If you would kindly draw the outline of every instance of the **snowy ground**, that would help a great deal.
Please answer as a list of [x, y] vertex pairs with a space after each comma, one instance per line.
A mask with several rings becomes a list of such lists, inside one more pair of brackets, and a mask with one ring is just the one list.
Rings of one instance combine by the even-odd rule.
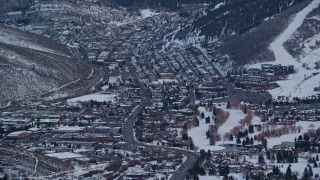
[[[224, 140], [223, 137], [225, 133], [229, 133], [231, 129], [235, 127], [240, 125], [239, 120], [244, 118], [246, 115], [239, 109], [227, 109], [225, 103], [217, 108], [221, 108], [225, 111], [229, 111], [230, 115], [226, 122], [218, 129], [218, 133], [221, 137], [221, 141], [217, 141], [215, 145], [210, 145], [209, 140], [206, 136], [206, 132], [208, 129], [209, 125], [212, 124], [212, 119], [210, 124], [206, 124], [205, 119], [201, 119], [201, 116], [198, 117], [199, 121], [199, 127], [194, 127], [188, 130], [188, 135], [192, 138], [194, 143], [199, 149], [209, 150], [213, 151], [225, 149], [224, 144], [236, 144], [236, 138], [233, 139], [233, 141]], [[275, 145], [279, 145], [285, 142], [292, 142], [293, 144], [295, 138], [299, 138], [297, 137], [311, 130], [310, 124], [313, 124], [314, 130], [318, 127], [320, 127], [320, 122], [306, 121], [300, 121], [296, 123], [296, 127], [302, 126], [300, 132], [285, 134], [277, 137], [273, 137], [267, 138], [268, 144], [267, 142], [268, 148], [272, 148]], [[206, 110], [205, 107], [199, 107], [200, 113], [204, 112], [206, 118], [208, 116], [212, 117], [212, 112]], [[256, 116], [253, 116], [252, 123], [254, 125], [262, 124], [260, 125], [266, 124], [261, 122], [260, 118]], [[263, 131], [258, 132], [255, 127], [254, 133], [248, 134], [249, 138], [253, 137]], [[275, 128], [275, 129], [284, 127], [282, 125], [278, 125], [273, 127], [269, 126], [269, 129]], [[254, 144], [262, 144], [258, 141], [254, 141]], [[248, 127], [246, 126], [243, 128], [248, 129]]]
[[[316, 75], [312, 74], [320, 71], [313, 69], [314, 63], [318, 58], [320, 54], [319, 50], [314, 51], [303, 58], [298, 60], [292, 57], [283, 46], [284, 42], [286, 42], [302, 24], [307, 15], [314, 9], [318, 7], [320, 3], [318, 0], [314, 0], [305, 8], [297, 14], [292, 20], [289, 25], [282, 34], [281, 34], [270, 44], [270, 48], [274, 53], [275, 57], [275, 61], [270, 63], [275, 64], [290, 65], [294, 65], [297, 74], [289, 75], [288, 80], [276, 82], [281, 86], [279, 88], [273, 89], [269, 91], [274, 98], [279, 96], [296, 97], [304, 97], [316, 94], [313, 90], [315, 87], [319, 86], [320, 78], [320, 74]], [[309, 64], [309, 69], [303, 67], [303, 63]], [[260, 67], [261, 63], [253, 65], [249, 67]]]
[[68, 152], [64, 152], [62, 153], [57, 153], [47, 154], [47, 156], [54, 157], [60, 159], [66, 159], [77, 158], [82, 157], [82, 155]]
[[[305, 158], [298, 158], [298, 163], [294, 163], [290, 164], [291, 166], [291, 170], [293, 173], [297, 173], [299, 178], [302, 178], [303, 173], [305, 168], [306, 168], [308, 164], [312, 166], [313, 174], [320, 173], [320, 167], [315, 168], [314, 166], [313, 168], [313, 163], [309, 163]], [[277, 163], [274, 165], [281, 166], [279, 169], [281, 170], [281, 172], [285, 173], [289, 165], [288, 163], [285, 164], [281, 163]]]
[[301, 132], [299, 133], [295, 133], [283, 135], [279, 137], [266, 139], [268, 140], [268, 147], [270, 148], [275, 145], [281, 144], [281, 142], [294, 142], [294, 140], [296, 137], [297, 139], [299, 135], [303, 135], [305, 133], [309, 131], [307, 130], [311, 130], [310, 125], [310, 124], [314, 124], [315, 125], [313, 129], [316, 130], [319, 126], [320, 128], [320, 123], [319, 121], [315, 122], [309, 121], [300, 121], [296, 123], [296, 126], [301, 126], [302, 128]]
[[109, 101], [113, 102], [117, 101], [117, 95], [115, 94], [106, 94], [94, 93], [96, 94], [91, 94], [82, 96], [67, 100], [68, 103], [70, 104], [74, 104], [80, 102], [88, 101], [93, 100], [99, 102], [105, 102], [103, 101], [109, 102]]
[[159, 13], [152, 12], [150, 9], [145, 9], [140, 11], [142, 18], [146, 18], [150, 17], [161, 14]]
[[[200, 176], [199, 174], [199, 180], [222, 180], [223, 178], [223, 176], [210, 176], [208, 175], [204, 176]], [[235, 178], [237, 180], [243, 180], [246, 178], [242, 178], [244, 177], [240, 174], [230, 173], [229, 176], [233, 176], [233, 178]]]
[[[227, 141], [217, 141], [216, 145], [210, 145], [209, 140], [206, 136], [206, 132], [208, 129], [208, 125], [213, 124], [212, 122], [212, 118], [210, 124], [205, 124], [205, 119], [201, 119], [200, 115], [198, 118], [199, 120], [199, 127], [194, 127], [188, 130], [188, 135], [192, 138], [194, 143], [199, 149], [199, 150], [203, 149], [206, 151], [210, 149], [212, 151], [225, 149], [225, 147], [221, 146], [225, 143], [231, 143], [233, 142]], [[223, 137], [224, 134], [228, 132], [234, 127], [239, 125], [239, 120], [244, 118], [246, 115], [239, 109], [228, 109], [226, 108], [226, 104], [222, 104], [222, 105], [217, 107], [230, 113], [230, 115], [226, 122], [218, 129], [218, 133]], [[205, 107], [199, 107], [199, 109], [200, 113], [204, 113], [205, 117], [209, 116], [212, 117], [212, 112], [206, 110]], [[254, 117], [252, 123], [259, 123], [260, 121], [259, 117]], [[234, 142], [235, 144], [235, 139]]]

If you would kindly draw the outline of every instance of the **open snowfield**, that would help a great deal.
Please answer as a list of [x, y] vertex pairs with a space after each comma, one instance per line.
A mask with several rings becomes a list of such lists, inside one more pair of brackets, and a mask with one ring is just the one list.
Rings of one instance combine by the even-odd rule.
[[[206, 136], [206, 131], [207, 131], [210, 124], [214, 124], [211, 118], [211, 122], [212, 123], [208, 124], [205, 123], [205, 119], [201, 119], [200, 115], [198, 118], [199, 120], [199, 127], [194, 127], [188, 130], [188, 135], [192, 138], [194, 143], [199, 149], [199, 150], [203, 149], [206, 151], [210, 149], [212, 151], [225, 149], [225, 147], [221, 146], [225, 143], [233, 143], [229, 141], [222, 141], [224, 140], [218, 141], [215, 143], [218, 145], [210, 145], [209, 140]], [[239, 125], [239, 120], [244, 118], [246, 115], [239, 109], [228, 109], [226, 108], [226, 104], [222, 104], [222, 105], [217, 107], [229, 112], [230, 112], [230, 115], [226, 122], [218, 129], [218, 133], [222, 136], [221, 137], [226, 133], [231, 131], [230, 130], [234, 127]], [[205, 107], [200, 107], [197, 109], [201, 112], [199, 113], [204, 113], [205, 117], [209, 117], [208, 116], [212, 117], [212, 112], [206, 110]], [[260, 121], [259, 117], [254, 117], [252, 123], [259, 123]], [[234, 145], [235, 143], [235, 137], [234, 139]]]
[[[303, 23], [306, 17], [309, 13], [320, 5], [320, 1], [314, 0], [294, 17], [284, 32], [277, 37], [270, 45], [270, 50], [274, 52], [275, 58], [275, 62], [268, 62], [268, 64], [294, 65], [297, 74], [293, 74], [288, 77], [288, 80], [276, 82], [281, 86], [275, 89], [269, 90], [270, 94], [275, 98], [279, 96], [296, 97], [304, 97], [316, 94], [313, 90], [315, 87], [319, 86], [320, 79], [320, 75], [313, 75], [313, 73], [318, 73], [320, 70], [313, 69], [314, 63], [318, 58], [320, 54], [320, 50], [316, 50], [311, 53], [300, 59], [293, 58], [284, 47], [283, 45], [297, 30]], [[260, 67], [262, 63], [257, 64], [249, 66], [251, 67]], [[309, 68], [303, 67], [303, 63], [307, 64]]]
[[109, 101], [113, 102], [117, 101], [117, 95], [115, 94], [106, 94], [94, 93], [96, 94], [91, 94], [82, 96], [67, 100], [68, 103], [72, 104], [80, 102], [90, 101], [91, 100], [99, 102], [111, 102]]
[[66, 159], [77, 158], [82, 157], [82, 155], [68, 152], [64, 152], [62, 153], [57, 153], [47, 154], [47, 156], [54, 157], [60, 159]]

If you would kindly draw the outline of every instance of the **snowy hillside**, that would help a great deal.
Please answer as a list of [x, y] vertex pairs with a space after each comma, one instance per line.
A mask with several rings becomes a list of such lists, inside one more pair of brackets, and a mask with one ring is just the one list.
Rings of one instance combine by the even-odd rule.
[[0, 42], [6, 44], [22, 47], [44, 52], [56, 54], [63, 56], [70, 57], [69, 55], [59, 51], [60, 50], [54, 50], [47, 47], [48, 45], [44, 45], [44, 42], [41, 41], [37, 42], [33, 39], [32, 35], [28, 36], [22, 35], [25, 34], [25, 33], [21, 31], [13, 31], [12, 28], [7, 27], [5, 26], [1, 26], [0, 37]]
[[[319, 86], [319, 82], [320, 76], [319, 71], [315, 63], [319, 61], [320, 50], [316, 47], [310, 48], [312, 43], [316, 44], [319, 35], [319, 31], [315, 31], [316, 33], [311, 37], [307, 39], [300, 43], [300, 45], [305, 47], [300, 50], [299, 55], [293, 53], [292, 46], [288, 46], [293, 43], [291, 42], [302, 41], [298, 34], [304, 34], [307, 32], [301, 28], [308, 23], [308, 19], [313, 18], [319, 23], [316, 19], [317, 15], [307, 18], [308, 14], [318, 7], [320, 3], [320, 1], [313, 0], [310, 4], [297, 14], [293, 18], [289, 25], [270, 45], [270, 50], [275, 54], [275, 61], [271, 64], [294, 65], [296, 73], [289, 76], [288, 80], [276, 82], [280, 85], [280, 87], [269, 91], [275, 98], [279, 96], [296, 97], [303, 97], [310, 96], [318, 93], [314, 91], [314, 88]], [[250, 67], [260, 67], [261, 63], [260, 64], [256, 64]], [[291, 50], [291, 53], [287, 50]], [[286, 44], [287, 46], [283, 46]]]
[[9, 145], [0, 145], [0, 156], [1, 160], [0, 165], [7, 165], [4, 172], [16, 172], [18, 177], [18, 170], [24, 171], [32, 177], [39, 179], [43, 179], [45, 178], [42, 176], [57, 175], [62, 172], [72, 170], [73, 168], [69, 162], [64, 162], [58, 159], [54, 158], [50, 158], [41, 154], [29, 151], [22, 149]]
[[0, 26], [0, 75], [1, 79], [0, 92], [0, 106], [6, 105], [9, 101], [16, 100], [23, 98], [34, 97], [39, 97], [44, 93], [53, 89], [81, 78], [87, 77], [91, 70], [86, 68], [83, 64], [79, 63], [72, 59], [69, 50], [53, 41], [49, 39], [29, 33], [24, 32], [16, 29], [4, 26]]

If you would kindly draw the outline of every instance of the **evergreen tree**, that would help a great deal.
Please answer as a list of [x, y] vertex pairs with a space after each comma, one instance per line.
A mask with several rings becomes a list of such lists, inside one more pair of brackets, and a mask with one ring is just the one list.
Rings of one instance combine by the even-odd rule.
[[199, 178], [197, 174], [195, 174], [193, 178], [193, 180], [199, 180]]
[[200, 159], [204, 159], [206, 157], [206, 153], [202, 148], [200, 151]]
[[279, 168], [277, 166], [273, 166], [273, 167], [272, 171], [274, 175], [278, 175], [280, 172]]
[[271, 156], [271, 155], [270, 151], [266, 151], [266, 158], [270, 160]]
[[225, 171], [225, 172], [227, 176], [230, 172], [230, 170], [228, 169], [230, 169], [228, 164], [227, 166], [226, 164]]
[[204, 115], [203, 111], [200, 115], [201, 119], [203, 119], [205, 115]]
[[201, 166], [199, 174], [203, 176], [206, 175], [206, 172], [204, 168], [202, 167]]
[[9, 180], [9, 175], [7, 174], [5, 174], [3, 178], [5, 180]]
[[312, 177], [313, 175], [313, 171], [311, 166], [309, 164], [309, 176]]
[[205, 118], [207, 124], [211, 123], [210, 122], [210, 117], [209, 116]]
[[244, 139], [242, 142], [242, 146], [245, 147], [246, 143], [246, 141]]
[[287, 168], [285, 176], [286, 178], [284, 179], [289, 179], [290, 180], [291, 178], [291, 173], [292, 175], [291, 168], [291, 164], [289, 164], [288, 168]]
[[226, 108], [230, 109], [231, 107], [231, 102], [229, 101], [228, 100]]
[[250, 144], [253, 145], [254, 143], [254, 141], [252, 137], [250, 139]]
[[258, 164], [262, 164], [261, 165], [265, 164], [265, 161], [263, 155], [259, 155], [258, 158]]
[[212, 155], [210, 149], [209, 149], [207, 153], [207, 157], [210, 158]]
[[249, 144], [250, 144], [250, 140], [248, 136], [246, 138], [246, 145]]
[[267, 139], [265, 137], [262, 142], [262, 146], [265, 148], [267, 148]]
[[233, 135], [231, 133], [229, 136], [229, 141], [233, 141]]
[[275, 155], [273, 153], [271, 156], [271, 162], [273, 163], [275, 160]]
[[188, 141], [188, 134], [187, 133], [183, 133], [182, 135], [182, 139], [186, 141], [187, 139]]
[[249, 125], [249, 133], [254, 133], [254, 129], [253, 125]]
[[209, 175], [216, 175], [216, 172], [214, 168], [210, 168], [209, 171]]
[[207, 129], [206, 134], [207, 139], [209, 139], [210, 135], [210, 131], [208, 130]]
[[303, 179], [308, 179], [309, 175], [307, 168], [304, 169]]

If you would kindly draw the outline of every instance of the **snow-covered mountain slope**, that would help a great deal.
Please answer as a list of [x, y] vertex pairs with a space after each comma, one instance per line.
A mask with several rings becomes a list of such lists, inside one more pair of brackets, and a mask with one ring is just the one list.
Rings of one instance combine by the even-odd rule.
[[81, 78], [86, 78], [91, 71], [91, 69], [73, 59], [71, 54], [67, 48], [49, 39], [33, 34], [5, 26], [0, 26], [0, 77], [1, 81], [0, 86], [0, 105], [3, 106], [8, 102], [13, 100], [30, 97], [37, 97], [48, 91]]
[[[5, 26], [1, 25], [0, 28], [0, 42], [5, 44], [17, 46], [34, 50], [50, 53], [57, 54], [62, 56], [71, 57], [70, 52], [66, 51], [64, 50], [66, 49], [58, 49], [55, 47], [59, 47], [55, 42], [46, 41], [46, 38], [42, 38], [36, 37], [33, 34], [24, 32], [23, 31], [13, 30], [12, 28]], [[56, 50], [51, 49], [53, 46]], [[51, 44], [45, 44], [47, 43], [53, 43]]]
[[[288, 80], [278, 81], [280, 87], [269, 91], [275, 98], [279, 96], [296, 97], [304, 97], [313, 95], [318, 93], [313, 89], [319, 86], [320, 78], [320, 71], [316, 64], [319, 62], [320, 51], [319, 40], [319, 32], [320, 21], [317, 19], [319, 10], [320, 1], [314, 0], [306, 7], [294, 16], [288, 27], [270, 44], [270, 50], [275, 54], [275, 61], [271, 62], [273, 64], [294, 65], [296, 73], [289, 76]], [[256, 67], [261, 65], [261, 63], [253, 65]]]
[[259, 25], [264, 19], [271, 17], [288, 9], [304, 1], [305, 0], [250, 0], [252, 1], [244, 0], [211, 0], [209, 7], [206, 11], [204, 16], [201, 17], [194, 22], [194, 28], [201, 31], [201, 34], [206, 36], [213, 37], [228, 36], [237, 34], [241, 35], [249, 31], [253, 28]]

